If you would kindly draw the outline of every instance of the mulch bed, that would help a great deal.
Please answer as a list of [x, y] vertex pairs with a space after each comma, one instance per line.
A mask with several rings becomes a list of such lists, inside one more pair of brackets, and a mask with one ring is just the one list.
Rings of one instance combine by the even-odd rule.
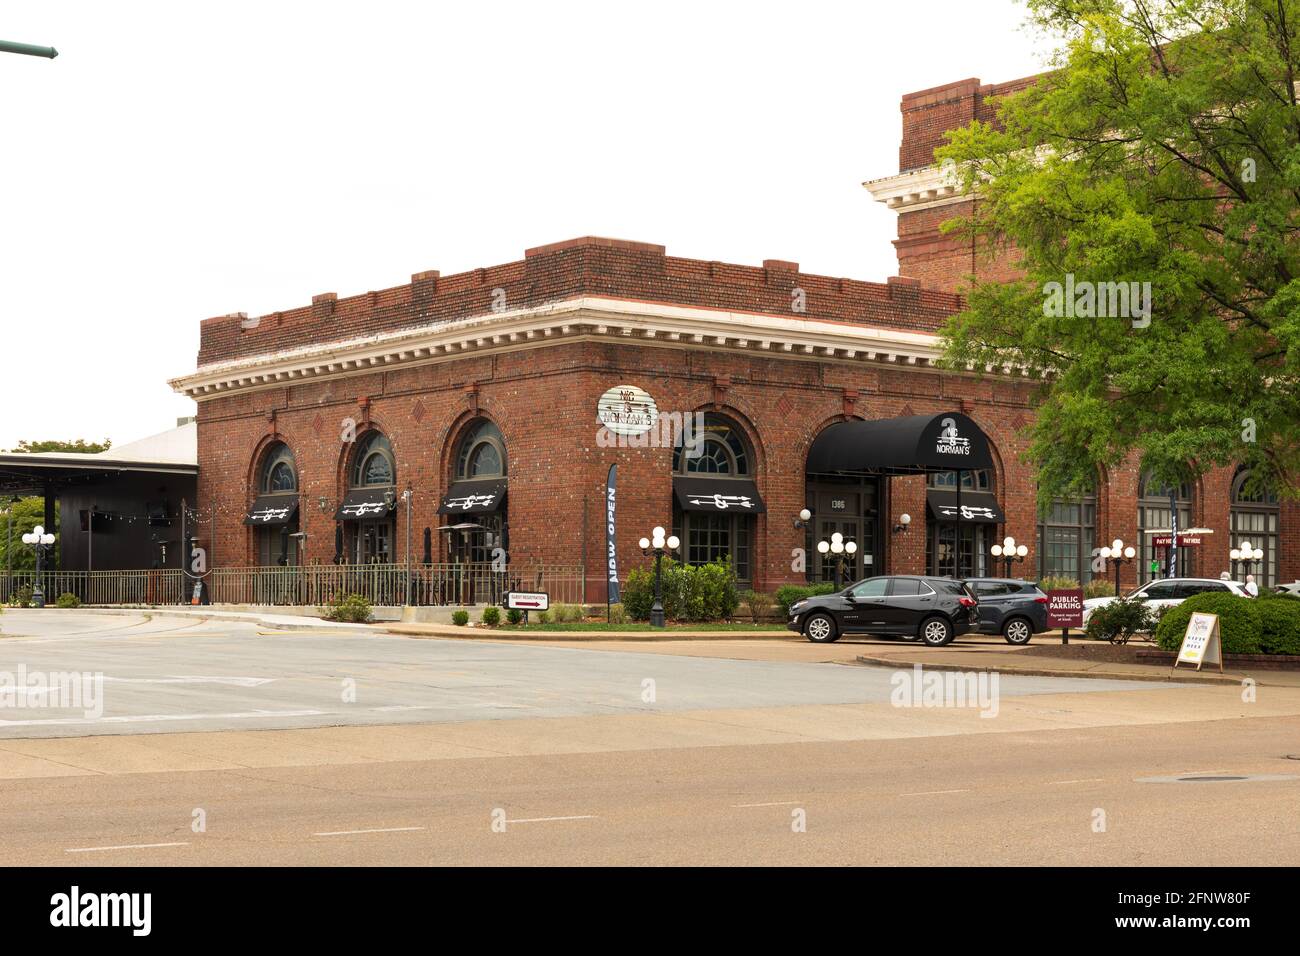
[[[1020, 650], [1019, 653], [1032, 656], [1079, 659], [1101, 662], [1144, 664], [1155, 666], [1172, 667], [1176, 654], [1158, 649], [1153, 643], [1142, 641], [1121, 645], [1072, 638], [1070, 645], [1062, 645], [1057, 638], [1051, 643], [1037, 643], [1043, 638], [1036, 638], [1034, 643]], [[1300, 669], [1300, 655], [1244, 655], [1230, 654], [1224, 656], [1225, 666], [1279, 669]]]

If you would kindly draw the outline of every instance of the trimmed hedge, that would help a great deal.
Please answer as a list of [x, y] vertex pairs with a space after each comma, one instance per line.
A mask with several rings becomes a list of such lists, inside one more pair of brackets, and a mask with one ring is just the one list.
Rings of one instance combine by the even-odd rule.
[[788, 619], [791, 606], [801, 600], [811, 597], [834, 593], [836, 589], [832, 582], [812, 585], [785, 585], [778, 588], [775, 595], [776, 602], [780, 608], [784, 619]]
[[1300, 597], [1293, 595], [1283, 595], [1261, 592], [1257, 603], [1261, 624], [1261, 646], [1264, 653], [1273, 654], [1300, 655]]
[[1161, 649], [1176, 652], [1180, 646], [1192, 614], [1196, 612], [1212, 613], [1219, 616], [1222, 647], [1224, 654], [1281, 653], [1275, 650], [1265, 652], [1263, 644], [1262, 608], [1278, 602], [1263, 601], [1221, 592], [1207, 592], [1194, 596], [1171, 608], [1164, 614], [1156, 633], [1157, 644]]

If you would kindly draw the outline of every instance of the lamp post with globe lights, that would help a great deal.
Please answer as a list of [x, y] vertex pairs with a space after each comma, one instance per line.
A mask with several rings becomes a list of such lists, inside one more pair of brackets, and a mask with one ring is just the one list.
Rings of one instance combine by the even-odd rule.
[[1263, 560], [1263, 549], [1255, 548], [1250, 541], [1242, 541], [1237, 548], [1233, 548], [1230, 552], [1230, 558], [1234, 565], [1234, 578], [1236, 574], [1235, 565], [1239, 562], [1246, 563], [1246, 574], [1252, 573], [1252, 566], [1254, 562]]
[[43, 526], [37, 525], [32, 532], [22, 535], [21, 539], [23, 543], [33, 547], [36, 555], [36, 574], [32, 597], [34, 606], [42, 609], [45, 605], [45, 598], [41, 582], [43, 569], [43, 559], [45, 551], [55, 543], [55, 535], [46, 532]]
[[662, 600], [662, 560], [665, 554], [677, 551], [681, 541], [674, 535], [665, 536], [665, 529], [659, 525], [652, 529], [652, 539], [642, 537], [638, 542], [643, 554], [655, 554], [655, 583], [654, 602], [651, 609], [650, 618], [651, 626], [661, 628], [665, 626], [664, 611]]
[[835, 561], [833, 566], [834, 582], [837, 590], [842, 586], [840, 568], [843, 555], [847, 553], [850, 557], [856, 554], [857, 548], [856, 542], [852, 541], [845, 542], [840, 532], [834, 532], [829, 540], [823, 540], [818, 543], [817, 548], [818, 552], [823, 555], [830, 553], [835, 555]]
[[1022, 544], [1018, 545], [1013, 536], [1008, 536], [999, 544], [993, 544], [991, 552], [995, 559], [1002, 559], [1005, 563], [1005, 576], [1010, 578], [1012, 563], [1025, 561], [1028, 551], [1027, 545]]
[[1102, 558], [1113, 561], [1115, 568], [1115, 591], [1117, 598], [1120, 594], [1120, 574], [1122, 564], [1133, 562], [1137, 550], [1131, 545], [1125, 546], [1122, 540], [1117, 538], [1108, 546], [1104, 546], [1100, 549], [1099, 553]]

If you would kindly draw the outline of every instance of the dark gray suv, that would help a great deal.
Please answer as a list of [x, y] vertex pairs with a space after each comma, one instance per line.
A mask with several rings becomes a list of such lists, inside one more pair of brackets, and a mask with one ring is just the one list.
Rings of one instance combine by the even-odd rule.
[[1019, 646], [1028, 644], [1033, 635], [1047, 630], [1048, 596], [1033, 582], [1007, 578], [970, 578], [964, 582], [974, 593], [978, 601], [978, 632], [986, 634], [1001, 634], [1008, 643]]
[[803, 599], [791, 606], [788, 627], [817, 643], [832, 643], [845, 634], [858, 633], [919, 639], [928, 646], [939, 647], [970, 631], [976, 625], [976, 599], [963, 583], [949, 578], [899, 575], [867, 578], [835, 593]]

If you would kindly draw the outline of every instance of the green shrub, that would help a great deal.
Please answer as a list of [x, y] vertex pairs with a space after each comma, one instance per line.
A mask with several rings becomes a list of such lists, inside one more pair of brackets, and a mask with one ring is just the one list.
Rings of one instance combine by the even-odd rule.
[[[705, 565], [689, 566], [665, 557], [662, 564], [662, 598], [666, 619], [676, 621], [721, 621], [731, 618], [740, 606], [740, 597], [734, 569], [729, 560], [716, 561]], [[629, 573], [621, 594], [623, 606], [631, 620], [648, 621], [654, 598], [654, 569], [651, 565], [645, 568], [634, 568]]]
[[1051, 590], [1068, 590], [1081, 588], [1078, 580], [1072, 578], [1061, 576], [1046, 576], [1038, 582], [1039, 588], [1045, 592]]
[[1155, 617], [1143, 602], [1117, 598], [1107, 604], [1096, 608], [1090, 613], [1085, 632], [1087, 639], [1108, 641], [1117, 644], [1126, 644], [1135, 634], [1152, 632], [1155, 626]]
[[581, 622], [584, 617], [584, 609], [581, 605], [558, 603], [551, 605], [549, 613], [549, 621], [556, 623], [574, 623]]
[[452, 623], [456, 626], [467, 626], [469, 619], [469, 612], [463, 609], [458, 609], [453, 612], [451, 617]]
[[371, 621], [372, 611], [372, 605], [364, 596], [357, 594], [350, 594], [345, 596], [338, 596], [328, 605], [322, 609], [324, 619], [332, 621], [354, 623], [365, 623]]
[[1229, 654], [1262, 654], [1261, 640], [1262, 636], [1261, 609], [1268, 603], [1223, 592], [1207, 592], [1194, 596], [1171, 608], [1161, 620], [1156, 636], [1158, 645], [1166, 651], [1178, 651], [1192, 614], [1196, 612], [1211, 613], [1219, 615], [1221, 640], [1223, 652]]
[[772, 602], [768, 594], [752, 590], [747, 590], [740, 595], [741, 601], [753, 623], [758, 624], [768, 612]]
[[627, 623], [628, 619], [628, 615], [624, 604], [620, 603], [609, 604], [609, 610], [608, 619], [611, 624], [620, 625]]
[[500, 610], [495, 606], [486, 606], [483, 610], [481, 619], [483, 623], [489, 627], [496, 627], [500, 622]]
[[33, 587], [25, 585], [17, 589], [14, 593], [11, 602], [12, 605], [20, 608], [30, 608], [32, 603], [33, 595]]
[[1257, 605], [1261, 626], [1261, 649], [1264, 654], [1276, 654], [1300, 655], [1300, 600], [1293, 597], [1290, 599], [1257, 601]]
[[64, 592], [57, 597], [56, 602], [56, 608], [71, 609], [82, 607], [82, 602], [76, 595], [69, 592]]
[[775, 594], [775, 600], [781, 611], [784, 618], [788, 618], [791, 606], [801, 600], [811, 597], [833, 593], [836, 589], [832, 583], [823, 583], [810, 585], [784, 585], [778, 588]]
[[[1083, 586], [1083, 594], [1085, 599], [1100, 597], [1109, 597], [1117, 595], [1113, 582], [1105, 578], [1094, 578]], [[1075, 583], [1072, 587], [1079, 587]]]
[[517, 608], [509, 608], [506, 616], [509, 624], [514, 625], [520, 624], [522, 620], [523, 614], [521, 610]]

